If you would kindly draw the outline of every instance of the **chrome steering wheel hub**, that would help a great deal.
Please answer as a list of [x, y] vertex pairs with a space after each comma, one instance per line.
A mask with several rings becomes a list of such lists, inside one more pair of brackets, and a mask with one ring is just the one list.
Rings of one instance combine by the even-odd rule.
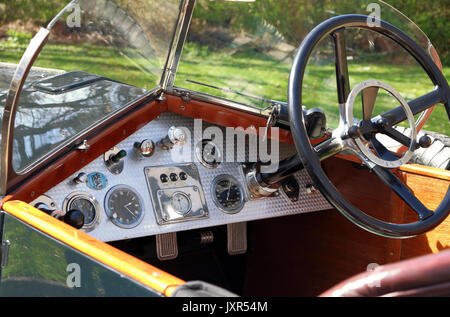
[[[367, 80], [356, 85], [350, 93], [345, 106], [345, 122], [344, 127], [345, 131], [350, 131], [351, 127], [354, 127], [357, 121], [357, 126], [361, 126], [366, 121], [370, 121], [370, 124], [375, 125], [383, 119], [381, 116], [371, 118], [376, 99], [379, 89], [385, 90], [397, 100], [405, 112], [409, 125], [411, 133], [409, 136], [404, 136], [410, 139], [408, 150], [404, 153], [402, 157], [397, 159], [393, 155], [389, 155], [390, 159], [376, 155], [369, 147], [370, 143], [364, 136], [359, 134], [351, 139], [349, 146], [364, 156], [369, 161], [379, 166], [387, 168], [396, 168], [408, 163], [411, 158], [416, 147], [417, 130], [413, 114], [408, 104], [398, 91], [386, 83], [376, 80]], [[355, 100], [361, 92], [363, 99], [363, 120], [359, 121], [355, 120], [353, 113]]]

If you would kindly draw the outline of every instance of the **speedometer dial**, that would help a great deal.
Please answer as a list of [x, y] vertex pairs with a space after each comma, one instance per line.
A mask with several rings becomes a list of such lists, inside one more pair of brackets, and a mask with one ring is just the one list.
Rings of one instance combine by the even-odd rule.
[[241, 185], [235, 178], [230, 175], [220, 175], [214, 179], [211, 190], [211, 194], [215, 203], [218, 207], [220, 209], [226, 213], [234, 214], [239, 212], [243, 208], [245, 200], [244, 191]]
[[117, 185], [110, 189], [107, 194], [105, 200], [105, 211], [112, 222], [116, 225], [122, 228], [129, 229], [137, 226], [142, 221], [144, 214], [144, 212], [142, 200], [138, 193], [134, 191], [134, 189], [125, 185]]

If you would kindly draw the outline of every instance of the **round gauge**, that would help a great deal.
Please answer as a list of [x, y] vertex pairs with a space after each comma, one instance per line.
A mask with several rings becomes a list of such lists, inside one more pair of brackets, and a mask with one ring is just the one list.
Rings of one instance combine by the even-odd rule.
[[74, 192], [67, 196], [63, 203], [63, 211], [67, 212], [71, 210], [76, 209], [82, 212], [84, 216], [84, 225], [81, 229], [92, 230], [99, 223], [100, 213], [100, 205], [97, 200], [93, 196], [86, 193], [80, 192]]
[[227, 213], [233, 214], [239, 212], [243, 208], [245, 200], [245, 196], [244, 191], [241, 185], [235, 178], [230, 175], [220, 175], [214, 179], [211, 189], [211, 194], [214, 201], [218, 208]]
[[221, 151], [216, 144], [209, 140], [205, 139], [198, 143], [195, 150], [196, 156], [198, 160], [204, 167], [208, 168], [213, 169], [218, 167], [222, 161], [222, 156]]
[[171, 201], [171, 205], [175, 212], [182, 215], [186, 215], [187, 214], [191, 211], [192, 205], [190, 198], [184, 193], [182, 192], [177, 192], [172, 195]]
[[137, 226], [142, 221], [144, 214], [143, 204], [140, 195], [134, 191], [134, 189], [125, 185], [116, 185], [109, 190], [105, 198], [105, 210], [107, 215], [114, 224], [122, 228], [129, 229]]

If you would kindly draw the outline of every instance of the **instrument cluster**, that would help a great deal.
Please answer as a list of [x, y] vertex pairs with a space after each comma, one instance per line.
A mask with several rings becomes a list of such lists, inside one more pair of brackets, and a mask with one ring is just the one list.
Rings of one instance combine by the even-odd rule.
[[[99, 157], [72, 176], [54, 187], [30, 204], [38, 207], [45, 205], [51, 212], [57, 210], [64, 214], [72, 210], [80, 210], [84, 216], [84, 224], [81, 229], [101, 241], [112, 241], [215, 226], [236, 222], [242, 222], [297, 213], [328, 209], [329, 205], [320, 194], [299, 193], [307, 199], [293, 203], [281, 195], [254, 201], [248, 192], [241, 162], [225, 161], [224, 152], [212, 139], [193, 140], [188, 134], [194, 130], [193, 120], [179, 115], [165, 113]], [[305, 185], [312, 183], [306, 173], [299, 173], [298, 182]], [[192, 150], [191, 159], [180, 160], [186, 150]], [[282, 145], [281, 152], [290, 155], [290, 146]]]

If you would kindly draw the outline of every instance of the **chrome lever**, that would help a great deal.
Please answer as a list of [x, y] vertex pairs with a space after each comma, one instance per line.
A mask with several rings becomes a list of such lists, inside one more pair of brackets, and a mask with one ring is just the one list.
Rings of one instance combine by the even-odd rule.
[[280, 111], [280, 107], [282, 107], [278, 104], [274, 104], [271, 108], [271, 110], [267, 121], [263, 138], [262, 142], [266, 142], [268, 135], [269, 128], [275, 126], [276, 122], [277, 122]]

